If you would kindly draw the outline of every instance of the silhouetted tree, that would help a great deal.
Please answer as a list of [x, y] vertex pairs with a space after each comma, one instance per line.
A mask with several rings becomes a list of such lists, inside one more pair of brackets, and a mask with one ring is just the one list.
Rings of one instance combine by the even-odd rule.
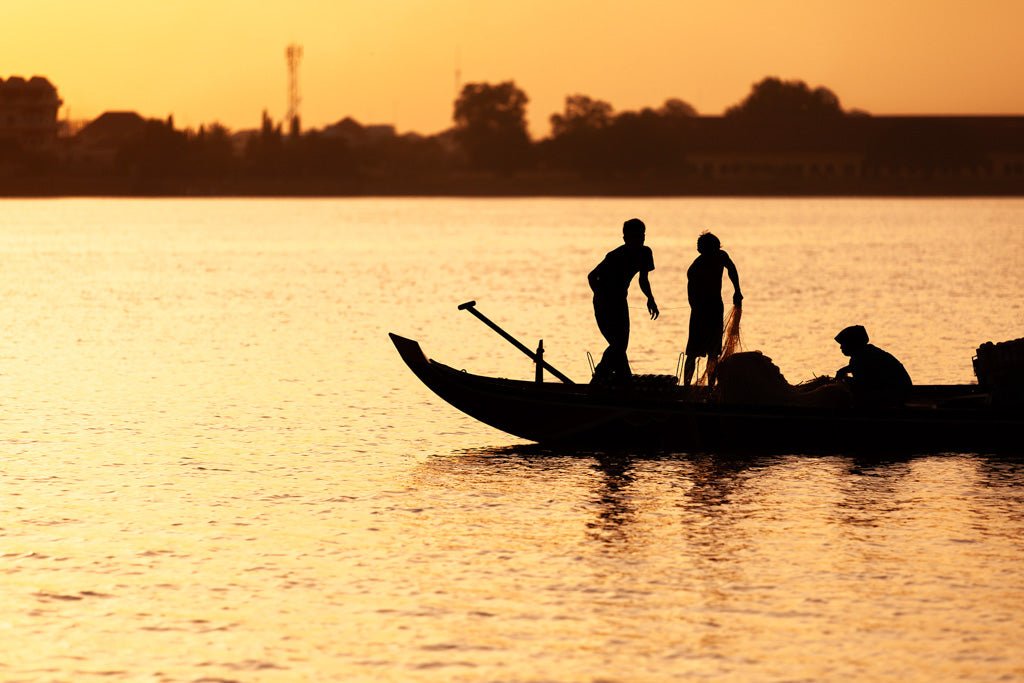
[[214, 123], [207, 126], [201, 126], [195, 134], [188, 136], [188, 145], [193, 174], [201, 176], [218, 176], [229, 172], [236, 166], [234, 154], [228, 129], [219, 123]]
[[670, 175], [681, 171], [686, 143], [697, 114], [693, 107], [679, 99], [669, 99], [659, 109], [645, 108], [638, 112], [623, 112], [613, 116], [611, 104], [582, 95], [566, 97], [565, 113], [552, 115], [552, 137], [543, 148], [552, 167], [578, 172], [581, 176], [630, 177], [651, 173]]
[[638, 112], [623, 112], [617, 116], [608, 131], [608, 159], [612, 166], [618, 173], [634, 176], [639, 173], [651, 171], [667, 172], [682, 163], [681, 140], [677, 132], [667, 125], [664, 117], [651, 108], [645, 108]]
[[484, 83], [467, 83], [455, 103], [454, 114], [456, 139], [467, 155], [472, 165], [478, 169], [505, 172], [510, 172], [522, 168], [527, 161], [530, 149], [530, 139], [527, 130], [525, 115], [528, 98], [511, 80], [495, 85]]
[[551, 115], [552, 136], [541, 149], [549, 163], [556, 168], [568, 169], [587, 175], [594, 175], [601, 172], [607, 163], [606, 137], [605, 132], [613, 121], [613, 108], [609, 103], [578, 94], [566, 97], [564, 113]]
[[257, 175], [268, 176], [279, 175], [284, 172], [284, 138], [280, 124], [275, 125], [264, 109], [262, 116], [259, 134], [249, 139], [244, 152], [244, 156], [251, 172]]
[[774, 77], [768, 77], [753, 86], [750, 94], [740, 103], [728, 109], [725, 115], [730, 118], [752, 121], [809, 120], [835, 118], [842, 116], [843, 112], [837, 96], [827, 88], [819, 87], [812, 90], [802, 81], [783, 81]]
[[564, 113], [551, 115], [552, 136], [556, 138], [567, 134], [600, 130], [611, 124], [613, 112], [612, 105], [601, 100], [595, 100], [585, 95], [577, 95], [566, 96]]
[[669, 98], [657, 112], [662, 116], [668, 118], [690, 118], [697, 117], [698, 113], [696, 109], [688, 103], [676, 98]]

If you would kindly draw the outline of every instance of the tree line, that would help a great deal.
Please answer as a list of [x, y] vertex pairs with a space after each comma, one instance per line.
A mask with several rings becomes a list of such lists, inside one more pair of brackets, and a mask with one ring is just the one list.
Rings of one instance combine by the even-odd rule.
[[[103, 159], [67, 152], [75, 149], [75, 138], [65, 141], [67, 149], [23, 150], [14, 145], [0, 146], [0, 192], [36, 191], [135, 194], [605, 194], [769, 191], [820, 187], [828, 191], [863, 190], [873, 168], [893, 182], [885, 169], [915, 168], [936, 179], [952, 168], [960, 179], [964, 168], [984, 170], [993, 143], [974, 127], [936, 120], [932, 126], [875, 125], [866, 112], [844, 110], [831, 89], [768, 77], [753, 85], [749, 94], [719, 117], [701, 117], [688, 102], [671, 98], [658, 107], [616, 112], [610, 103], [581, 94], [566, 96], [563, 111], [550, 116], [550, 135], [533, 141], [527, 128], [528, 95], [512, 81], [465, 84], [453, 105], [453, 127], [437, 135], [397, 134], [391, 127], [365, 126], [349, 118], [322, 129], [300, 132], [296, 121], [287, 132], [264, 115], [261, 128], [241, 142], [227, 128], [216, 124], [193, 130], [176, 130], [171, 121], [149, 120], [134, 133], [116, 141]], [[817, 163], [795, 164], [789, 178], [786, 164], [765, 165], [760, 171], [747, 160], [730, 182], [727, 163], [714, 166], [707, 159], [794, 156], [823, 159], [820, 179], [808, 176]], [[830, 158], [857, 158], [858, 169], [832, 169]]]

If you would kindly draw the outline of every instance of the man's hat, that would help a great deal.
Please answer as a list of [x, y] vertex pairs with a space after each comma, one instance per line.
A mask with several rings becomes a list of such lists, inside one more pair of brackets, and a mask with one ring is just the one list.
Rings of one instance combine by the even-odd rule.
[[842, 345], [858, 346], [868, 343], [869, 338], [865, 328], [860, 325], [854, 325], [845, 328], [834, 337], [835, 341]]

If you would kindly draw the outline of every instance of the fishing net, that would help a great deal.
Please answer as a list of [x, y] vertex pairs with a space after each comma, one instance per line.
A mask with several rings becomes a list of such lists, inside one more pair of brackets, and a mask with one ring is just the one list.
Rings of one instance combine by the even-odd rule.
[[740, 335], [740, 327], [742, 308], [741, 306], [733, 306], [728, 315], [725, 322], [722, 347], [722, 351], [718, 359], [721, 360], [729, 356], [738, 351], [744, 351]]
[[[741, 339], [740, 330], [742, 307], [734, 304], [725, 320], [723, 334], [722, 349], [718, 359], [719, 362], [734, 353], [744, 350]], [[708, 373], [708, 364], [705, 364], [703, 370], [700, 374], [695, 383], [698, 385], [707, 385], [709, 380]]]

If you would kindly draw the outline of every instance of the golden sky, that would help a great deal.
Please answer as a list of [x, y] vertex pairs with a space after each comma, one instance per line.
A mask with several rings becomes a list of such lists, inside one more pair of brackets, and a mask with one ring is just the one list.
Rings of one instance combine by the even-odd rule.
[[277, 3], [248, 0], [1, 0], [0, 77], [47, 75], [66, 104], [60, 115], [85, 120], [108, 110], [132, 110], [156, 118], [173, 114], [178, 128], [217, 121], [235, 130], [256, 127], [265, 108], [275, 120], [283, 119], [287, 105], [286, 45], [297, 42], [305, 48], [299, 74], [304, 126], [319, 127], [349, 115], [363, 123], [394, 123], [400, 131], [434, 133], [450, 127], [458, 67], [462, 83], [513, 80], [530, 96], [528, 115], [534, 136], [548, 135], [550, 115], [561, 110], [566, 95], [579, 93], [610, 102], [617, 111], [659, 106], [671, 96], [685, 100], [703, 114], [717, 114], [744, 98], [753, 83], [769, 75], [833, 89], [844, 106], [881, 114], [1024, 114], [1024, 0], [501, 0], [286, 0]]

